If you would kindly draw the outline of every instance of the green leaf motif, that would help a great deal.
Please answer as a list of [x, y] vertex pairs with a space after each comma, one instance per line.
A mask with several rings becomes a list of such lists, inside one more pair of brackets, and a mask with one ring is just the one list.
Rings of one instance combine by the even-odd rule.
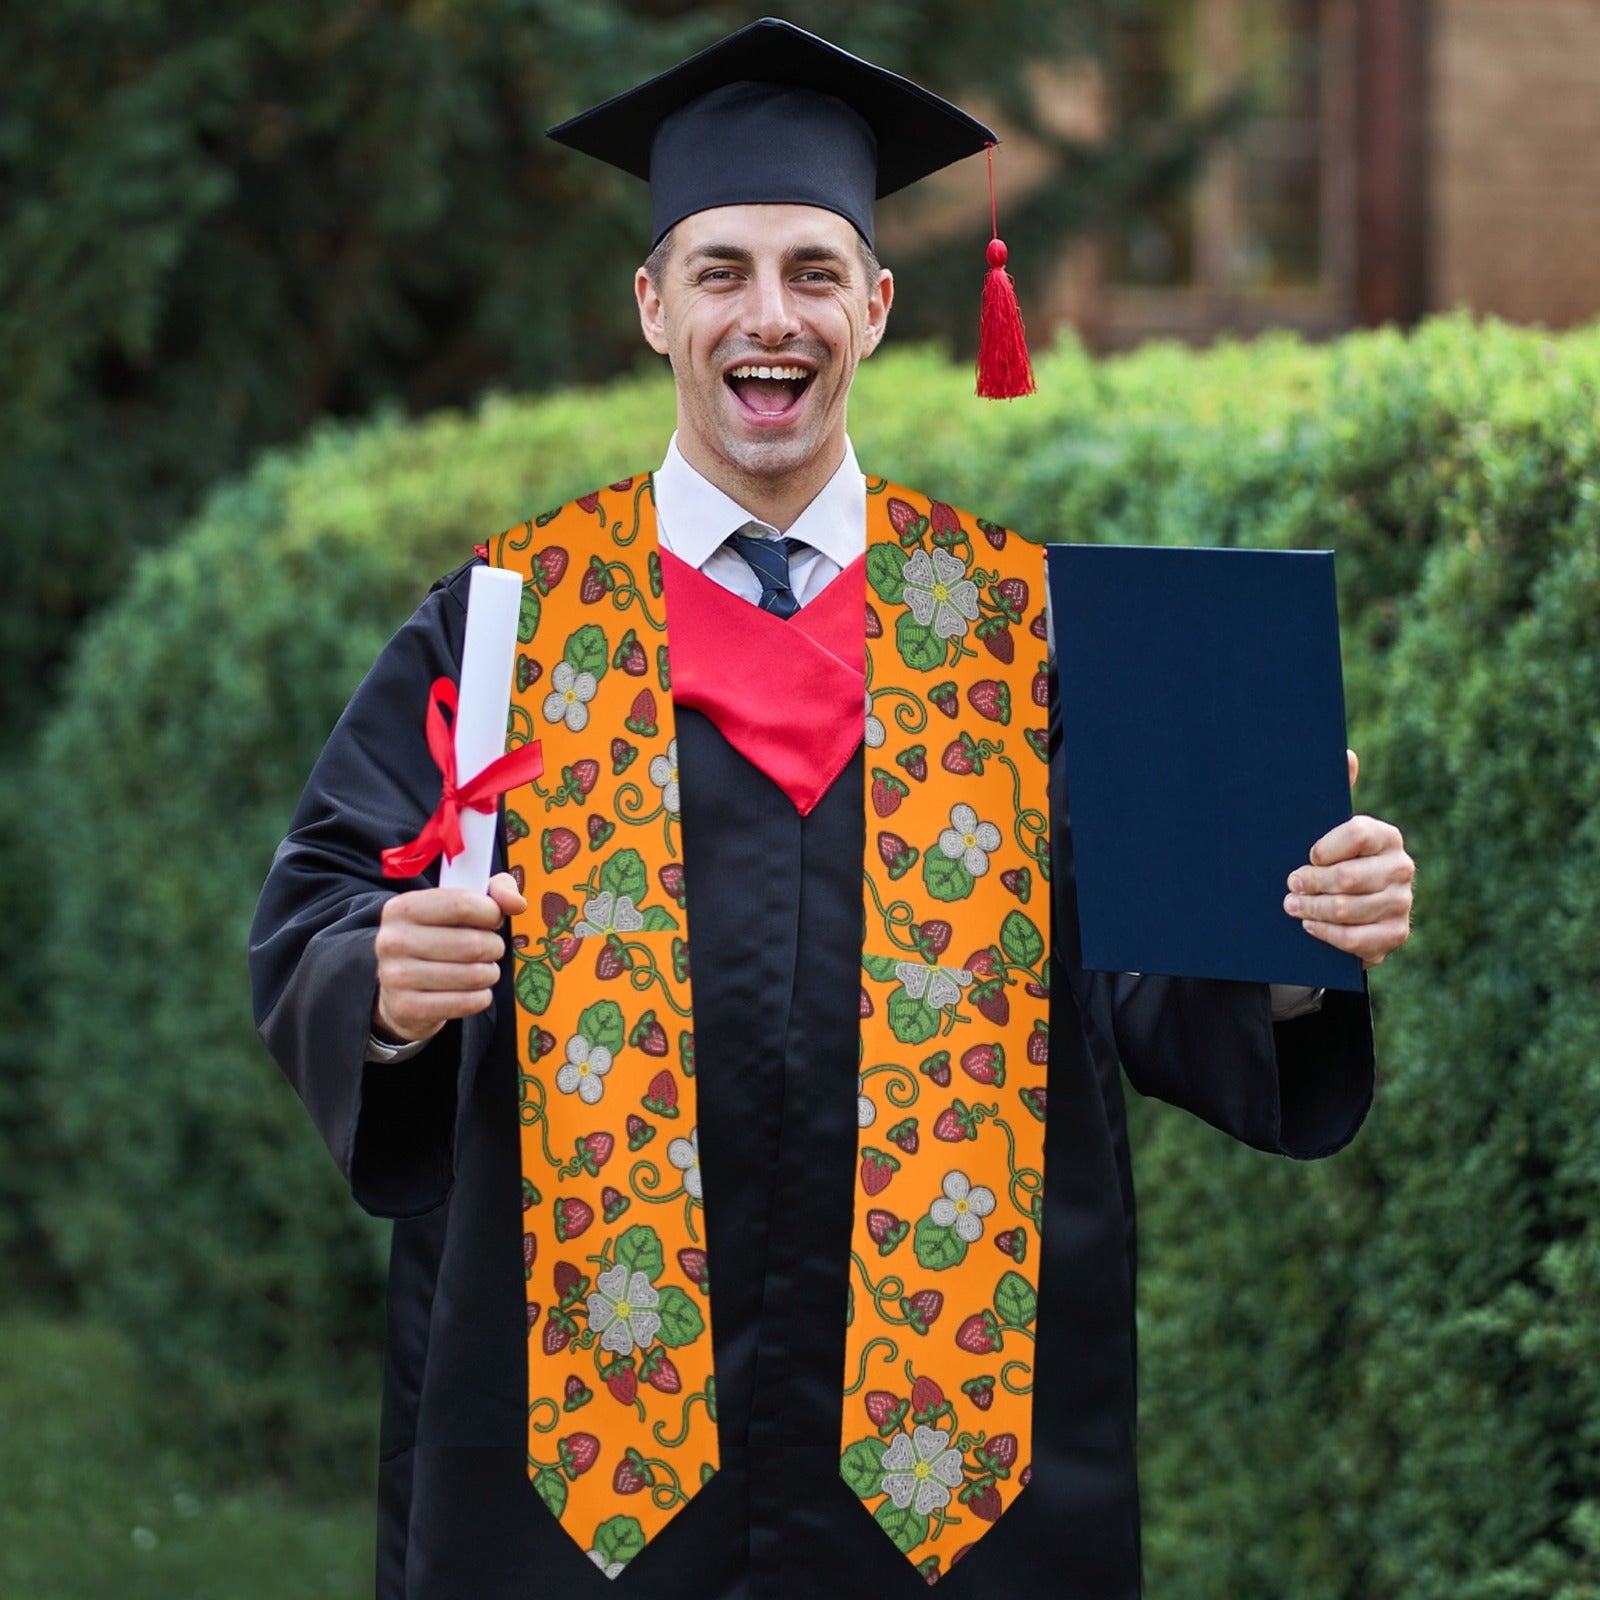
[[875, 1512], [875, 1520], [903, 1554], [907, 1554], [928, 1538], [929, 1518], [917, 1513], [909, 1506], [903, 1509], [896, 1507], [892, 1501], [884, 1501]]
[[882, 1481], [882, 1458], [887, 1448], [886, 1441], [874, 1438], [865, 1438], [852, 1443], [843, 1453], [840, 1467], [841, 1475], [849, 1487], [863, 1500], [873, 1498], [884, 1492]]
[[1022, 912], [1014, 910], [1007, 915], [1002, 924], [1000, 938], [1002, 950], [1011, 961], [1029, 968], [1035, 967], [1044, 953], [1044, 939], [1031, 919]]
[[925, 1042], [937, 1033], [939, 1026], [938, 1012], [924, 1000], [913, 997], [902, 987], [891, 996], [888, 1005], [888, 1018], [891, 1030], [897, 1039], [903, 1043], [917, 1045]]
[[887, 545], [875, 544], [868, 549], [866, 560], [866, 575], [874, 590], [885, 603], [895, 605], [902, 603], [904, 594], [903, 571], [908, 558], [905, 552]]
[[631, 1516], [619, 1515], [608, 1519], [597, 1527], [592, 1548], [600, 1554], [607, 1566], [619, 1562], [625, 1565], [643, 1551], [646, 1542], [640, 1523]]
[[550, 1512], [557, 1518], [561, 1516], [567, 1503], [568, 1493], [566, 1481], [560, 1472], [545, 1467], [534, 1476], [533, 1487]]
[[948, 857], [939, 848], [931, 848], [924, 857], [923, 874], [924, 882], [933, 898], [950, 903], [971, 896], [976, 882], [961, 860]]
[[564, 658], [573, 668], [574, 672], [590, 672], [599, 683], [608, 669], [609, 654], [606, 638], [602, 629], [597, 624], [586, 624], [569, 636], [564, 651]]
[[610, 891], [615, 897], [628, 897], [636, 906], [648, 889], [648, 874], [639, 852], [631, 847], [617, 852], [602, 865], [600, 876], [601, 889]]
[[528, 643], [533, 640], [537, 632], [541, 617], [541, 602], [537, 589], [528, 583], [522, 591], [517, 633], [521, 642]]
[[947, 652], [946, 642], [935, 635], [931, 626], [921, 625], [908, 610], [900, 616], [896, 625], [896, 644], [902, 659], [914, 670], [928, 672], [940, 670], [945, 664]]
[[877, 981], [895, 981], [897, 977], [896, 970], [898, 963], [897, 958], [864, 954], [862, 960], [862, 966], [867, 975]]
[[680, 925], [670, 912], [660, 907], [645, 907], [641, 912], [643, 923], [642, 931], [650, 932], [673, 931], [678, 929]]
[[540, 961], [528, 961], [521, 964], [515, 986], [516, 999], [523, 1008], [535, 1015], [542, 1015], [548, 1006], [553, 994], [554, 978], [550, 968]]
[[913, 1238], [914, 1250], [919, 1264], [930, 1271], [942, 1271], [958, 1265], [966, 1257], [968, 1245], [955, 1231], [953, 1227], [943, 1227], [933, 1222], [931, 1216], [925, 1215], [917, 1222]]
[[690, 1343], [704, 1332], [705, 1325], [699, 1308], [683, 1289], [675, 1285], [667, 1285], [660, 1289], [657, 1311], [661, 1318], [661, 1323], [657, 1336], [661, 1344], [674, 1348]]
[[619, 1005], [612, 1000], [601, 1000], [587, 1007], [578, 1017], [577, 1032], [593, 1046], [602, 1045], [614, 1055], [623, 1047], [626, 1033], [625, 1021]]
[[625, 1231], [617, 1242], [615, 1261], [629, 1268], [629, 1274], [641, 1271], [653, 1285], [663, 1269], [664, 1261], [663, 1247], [655, 1230], [648, 1225], [638, 1224]]
[[995, 1291], [995, 1307], [1002, 1320], [1011, 1326], [1026, 1327], [1032, 1323], [1037, 1313], [1037, 1293], [1027, 1279], [1013, 1271], [1008, 1271], [1001, 1278]]

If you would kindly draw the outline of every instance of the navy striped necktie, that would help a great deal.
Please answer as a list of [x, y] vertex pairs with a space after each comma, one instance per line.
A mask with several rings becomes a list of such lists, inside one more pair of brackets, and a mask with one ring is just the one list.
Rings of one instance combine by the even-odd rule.
[[768, 538], [747, 530], [762, 528], [763, 524], [751, 521], [725, 541], [745, 560], [760, 581], [761, 591], [758, 603], [760, 608], [782, 619], [789, 619], [800, 607], [790, 583], [789, 562], [794, 553], [806, 547], [803, 541], [791, 538]]

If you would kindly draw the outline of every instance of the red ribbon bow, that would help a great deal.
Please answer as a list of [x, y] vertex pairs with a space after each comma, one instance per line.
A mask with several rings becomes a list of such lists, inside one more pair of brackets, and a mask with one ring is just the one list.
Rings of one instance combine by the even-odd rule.
[[382, 866], [385, 877], [408, 878], [422, 873], [442, 852], [446, 860], [453, 860], [465, 847], [459, 818], [463, 808], [492, 814], [501, 795], [531, 782], [543, 773], [542, 748], [535, 740], [495, 759], [464, 785], [458, 786], [453, 731], [458, 705], [458, 689], [451, 680], [440, 676], [430, 687], [426, 726], [427, 744], [442, 777], [442, 793], [437, 808], [413, 842], [382, 851]]

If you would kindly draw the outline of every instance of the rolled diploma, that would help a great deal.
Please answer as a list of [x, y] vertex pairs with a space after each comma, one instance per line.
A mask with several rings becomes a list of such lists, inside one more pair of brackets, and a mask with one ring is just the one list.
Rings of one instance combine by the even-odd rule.
[[[504, 752], [523, 583], [519, 573], [486, 565], [471, 570], [465, 636], [454, 736], [458, 782], [464, 784]], [[465, 809], [459, 815], [465, 848], [452, 860], [441, 860], [440, 885], [486, 892], [492, 864], [498, 814]]]

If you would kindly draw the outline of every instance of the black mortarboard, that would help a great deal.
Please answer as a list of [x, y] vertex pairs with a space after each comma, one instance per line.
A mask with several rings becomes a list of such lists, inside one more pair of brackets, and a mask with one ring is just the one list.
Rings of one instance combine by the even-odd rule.
[[837, 212], [873, 243], [873, 201], [998, 141], [993, 132], [946, 100], [780, 19], [756, 21], [656, 77], [548, 130], [550, 138], [650, 181], [655, 243], [683, 217], [717, 206], [760, 203], [806, 204]]

